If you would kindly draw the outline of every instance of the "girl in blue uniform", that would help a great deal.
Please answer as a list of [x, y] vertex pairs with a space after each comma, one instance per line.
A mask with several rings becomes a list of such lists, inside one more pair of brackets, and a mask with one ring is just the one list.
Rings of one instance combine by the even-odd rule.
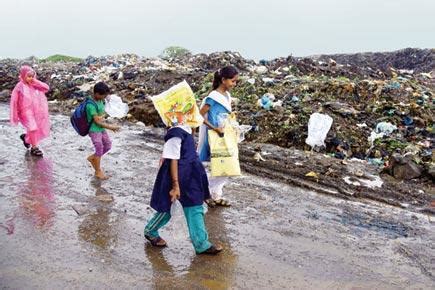
[[[224, 130], [219, 123], [220, 116], [231, 113], [232, 111], [231, 105], [232, 99], [229, 91], [236, 86], [238, 79], [238, 72], [236, 68], [232, 66], [227, 66], [215, 72], [214, 76], [212, 92], [204, 99], [199, 112], [204, 116], [204, 123], [200, 128], [199, 137], [198, 152], [200, 160], [204, 162], [210, 162], [210, 149], [207, 130], [213, 130], [220, 134], [224, 134]], [[216, 177], [209, 177], [211, 198], [206, 201], [210, 207], [219, 206], [231, 206], [230, 202], [226, 199], [223, 198], [223, 188], [228, 181], [228, 177], [220, 176]]]
[[169, 129], [164, 139], [165, 141], [162, 157], [163, 161], [157, 175], [151, 199], [151, 207], [157, 211], [145, 227], [144, 232], [144, 236], [153, 246], [162, 247], [166, 247], [166, 241], [159, 236], [158, 230], [168, 223], [171, 217], [170, 212], [171, 205], [177, 198], [182, 204], [188, 227], [190, 238], [197, 254], [206, 254], [215, 255], [222, 251], [222, 247], [212, 245], [209, 241], [204, 219], [204, 210], [203, 205], [204, 201], [210, 197], [208, 181], [204, 167], [199, 159], [195, 149], [195, 143], [192, 134], [192, 130], [189, 126], [179, 125]]

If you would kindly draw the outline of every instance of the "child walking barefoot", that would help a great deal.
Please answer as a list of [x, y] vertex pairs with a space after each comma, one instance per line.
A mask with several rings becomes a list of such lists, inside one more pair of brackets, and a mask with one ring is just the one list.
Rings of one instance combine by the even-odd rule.
[[120, 127], [115, 125], [105, 123], [103, 118], [104, 112], [104, 104], [103, 100], [107, 97], [110, 92], [109, 88], [104, 82], [100, 82], [94, 85], [94, 93], [92, 98], [93, 104], [88, 104], [86, 107], [86, 111], [88, 122], [92, 122], [89, 131], [89, 135], [95, 148], [95, 153], [87, 157], [87, 159], [91, 164], [95, 171], [95, 176], [98, 178], [103, 180], [108, 178], [101, 168], [101, 157], [108, 152], [111, 148], [112, 143], [106, 129], [111, 130], [115, 132], [119, 131]]

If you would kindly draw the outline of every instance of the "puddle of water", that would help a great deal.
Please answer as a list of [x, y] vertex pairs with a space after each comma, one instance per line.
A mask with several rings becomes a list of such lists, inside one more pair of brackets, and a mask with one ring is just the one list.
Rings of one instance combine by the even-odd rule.
[[381, 234], [389, 238], [409, 237], [410, 228], [398, 222], [391, 220], [385, 220], [378, 216], [368, 215], [361, 212], [352, 212], [345, 210], [341, 215], [341, 223], [345, 225], [349, 225], [357, 228], [361, 228], [376, 232]]
[[18, 193], [20, 207], [22, 214], [38, 228], [47, 229], [51, 227], [53, 223], [55, 215], [55, 197], [53, 183], [53, 162], [48, 158], [38, 158], [31, 156], [27, 151], [24, 161], [26, 168], [23, 185], [20, 188]]
[[116, 224], [118, 220], [116, 215], [111, 213], [110, 209], [102, 207], [96, 209], [96, 211], [86, 215], [83, 219], [79, 226], [78, 231], [80, 239], [87, 242], [91, 243], [101, 249], [105, 249], [106, 250], [115, 247], [118, 239], [117, 225]]

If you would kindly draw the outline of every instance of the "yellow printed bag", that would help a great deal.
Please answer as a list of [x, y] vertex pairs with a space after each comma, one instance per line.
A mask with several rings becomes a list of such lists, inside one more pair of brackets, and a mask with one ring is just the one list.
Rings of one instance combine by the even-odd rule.
[[175, 126], [179, 124], [185, 124], [194, 128], [199, 127], [203, 122], [203, 117], [201, 116], [192, 90], [186, 81], [183, 81], [160, 94], [151, 98], [152, 101], [164, 124], [169, 127]]
[[215, 177], [218, 176], [241, 176], [241, 171], [239, 162], [238, 141], [238, 135], [234, 127], [230, 123], [228, 119], [225, 123], [225, 132], [223, 137], [219, 137], [218, 133], [212, 130], [208, 130], [208, 139], [210, 147], [211, 155], [211, 175]]

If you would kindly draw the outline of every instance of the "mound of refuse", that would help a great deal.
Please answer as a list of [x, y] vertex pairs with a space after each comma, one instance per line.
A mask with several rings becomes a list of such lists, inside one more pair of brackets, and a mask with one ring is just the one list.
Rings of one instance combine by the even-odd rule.
[[[88, 57], [80, 61], [47, 62], [32, 58], [20, 60], [0, 59], [0, 100], [8, 101], [10, 92], [16, 83], [20, 64], [30, 64], [35, 68], [40, 79], [48, 83], [52, 89], [47, 95], [50, 101], [64, 107], [67, 113], [90, 92], [94, 84], [99, 81], [106, 81], [116, 95], [120, 96], [130, 109], [127, 119], [155, 126], [163, 125], [149, 98], [162, 92], [177, 83], [186, 80], [192, 88], [199, 103], [210, 91], [214, 71], [226, 65], [233, 65], [240, 70], [240, 82], [231, 94], [235, 99], [234, 108], [241, 124], [251, 125], [254, 129], [246, 134], [246, 140], [251, 141], [318, 151], [340, 159], [358, 158], [381, 167], [400, 179], [415, 178], [424, 175], [433, 178], [434, 166], [434, 127], [435, 49], [408, 49], [393, 52], [338, 55], [325, 55], [300, 58], [292, 56], [270, 60], [255, 61], [246, 59], [236, 52], [220, 52], [209, 54], [188, 54], [176, 59], [146, 58], [132, 54], [98, 57]], [[314, 113], [332, 118], [332, 125], [319, 135], [323, 137], [313, 148], [307, 144], [309, 120]], [[407, 164], [416, 174], [403, 174], [393, 167], [401, 168]], [[321, 128], [312, 123], [310, 128]]]

